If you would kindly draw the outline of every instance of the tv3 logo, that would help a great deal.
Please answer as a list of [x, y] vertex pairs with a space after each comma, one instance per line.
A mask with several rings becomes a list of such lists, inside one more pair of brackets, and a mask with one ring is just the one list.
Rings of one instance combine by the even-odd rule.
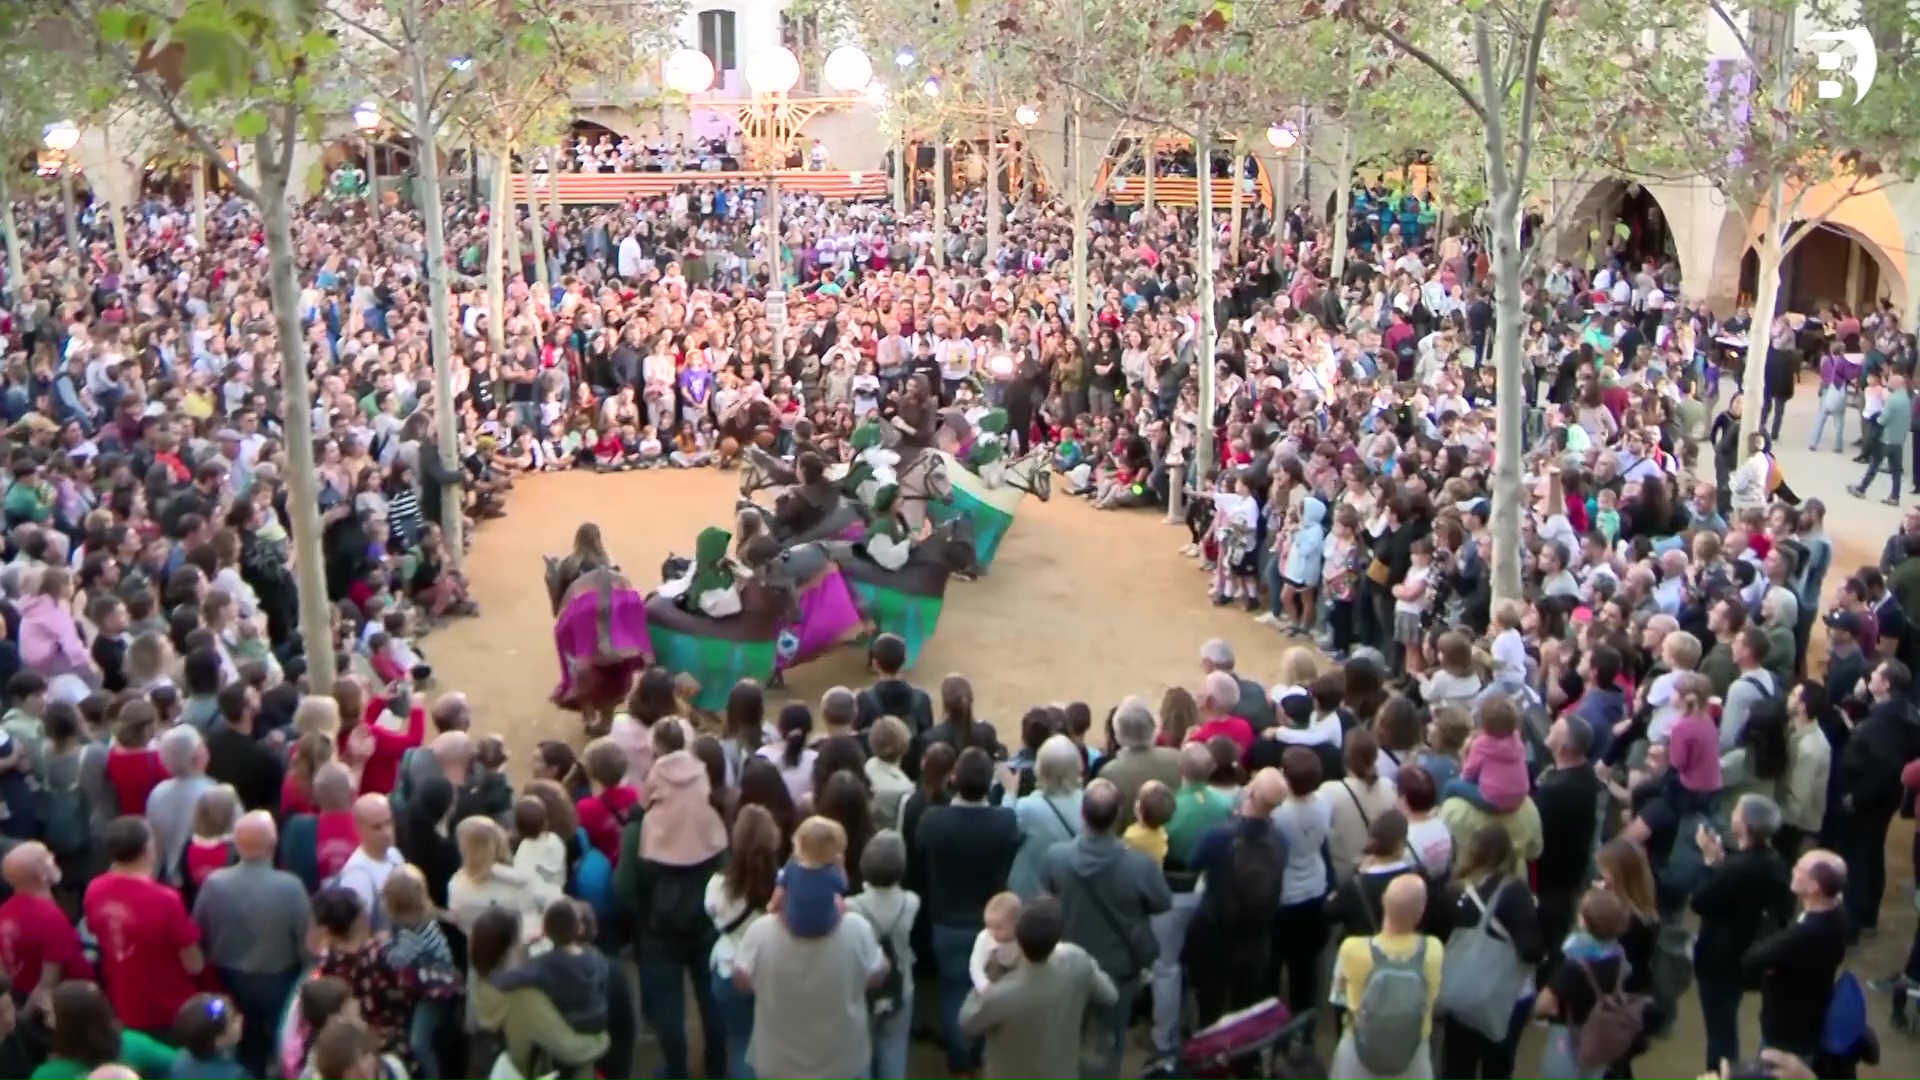
[[[1851, 50], [1851, 57], [1841, 51], [1826, 48], [1817, 53], [1817, 69], [1822, 72], [1840, 72], [1854, 83], [1854, 103], [1861, 101], [1870, 89], [1877, 74], [1877, 50], [1871, 32], [1863, 25], [1842, 30], [1815, 32], [1807, 37], [1812, 42], [1831, 42], [1845, 45]], [[1842, 97], [1843, 82], [1836, 78], [1821, 78], [1816, 85], [1817, 96], [1824, 101]]]

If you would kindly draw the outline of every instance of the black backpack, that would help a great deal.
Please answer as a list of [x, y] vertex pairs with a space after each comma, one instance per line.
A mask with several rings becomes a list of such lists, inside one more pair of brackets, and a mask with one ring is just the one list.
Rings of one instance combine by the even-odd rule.
[[1230, 931], [1267, 934], [1280, 903], [1286, 860], [1277, 836], [1271, 832], [1253, 837], [1237, 827], [1228, 851], [1219, 893], [1219, 913], [1223, 926]]
[[880, 950], [888, 965], [886, 973], [878, 984], [869, 986], [867, 996], [869, 1014], [876, 1018], [885, 1018], [897, 1012], [903, 1003], [906, 976], [901, 970], [893, 939], [905, 916], [905, 904], [890, 926], [883, 929], [875, 923], [874, 928]]

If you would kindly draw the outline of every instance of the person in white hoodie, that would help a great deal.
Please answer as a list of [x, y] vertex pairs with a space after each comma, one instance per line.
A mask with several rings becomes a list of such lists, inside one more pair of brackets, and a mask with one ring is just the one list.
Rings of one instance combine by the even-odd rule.
[[525, 936], [537, 936], [545, 906], [531, 874], [514, 866], [505, 829], [489, 817], [469, 817], [458, 824], [455, 835], [462, 866], [449, 880], [447, 909], [450, 920], [464, 933], [469, 933], [480, 915], [491, 907], [500, 907], [514, 913], [521, 920]]

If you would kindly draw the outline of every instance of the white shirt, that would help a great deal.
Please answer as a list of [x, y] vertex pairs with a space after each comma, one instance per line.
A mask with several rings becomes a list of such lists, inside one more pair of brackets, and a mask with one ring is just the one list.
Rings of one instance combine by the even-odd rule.
[[360, 846], [355, 849], [336, 876], [333, 883], [355, 892], [366, 906], [365, 910], [370, 913], [380, 911], [381, 895], [386, 881], [405, 861], [396, 847], [389, 847], [383, 859], [377, 859]]

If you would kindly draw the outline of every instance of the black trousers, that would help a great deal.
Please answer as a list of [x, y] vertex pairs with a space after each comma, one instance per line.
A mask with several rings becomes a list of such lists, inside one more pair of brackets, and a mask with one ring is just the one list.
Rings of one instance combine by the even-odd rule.
[[1280, 907], [1275, 914], [1268, 956], [1270, 973], [1266, 984], [1270, 993], [1277, 984], [1292, 1014], [1297, 1016], [1312, 1008], [1317, 999], [1320, 960], [1328, 935], [1324, 900], [1316, 898], [1308, 901]]

